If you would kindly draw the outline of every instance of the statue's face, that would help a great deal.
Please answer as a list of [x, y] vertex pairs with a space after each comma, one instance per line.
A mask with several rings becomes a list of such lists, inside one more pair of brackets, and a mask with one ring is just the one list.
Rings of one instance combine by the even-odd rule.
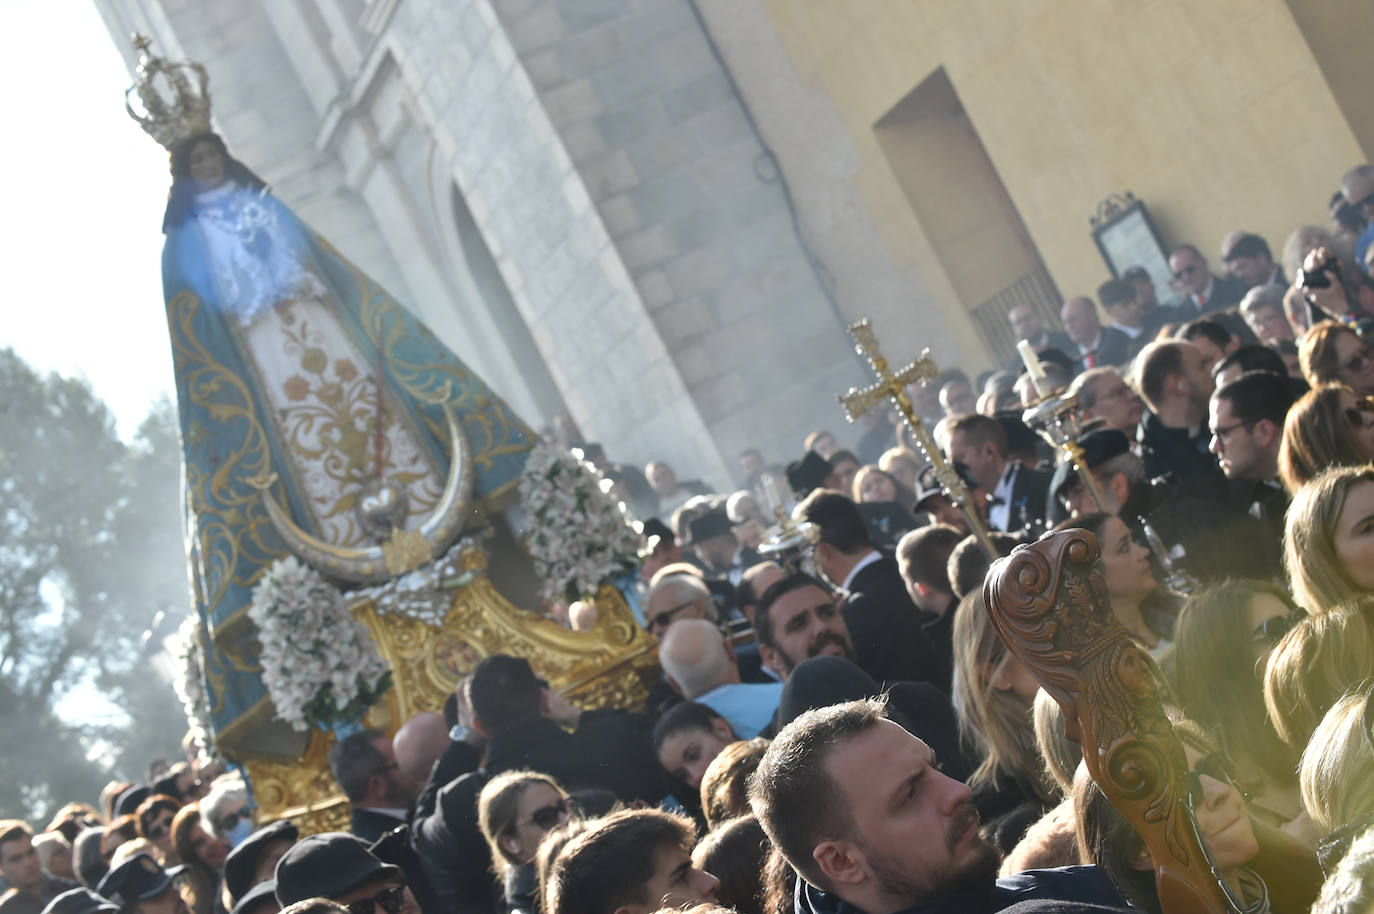
[[189, 176], [204, 187], [215, 187], [222, 183], [225, 177], [223, 159], [216, 145], [208, 140], [202, 140], [192, 149], [189, 162]]

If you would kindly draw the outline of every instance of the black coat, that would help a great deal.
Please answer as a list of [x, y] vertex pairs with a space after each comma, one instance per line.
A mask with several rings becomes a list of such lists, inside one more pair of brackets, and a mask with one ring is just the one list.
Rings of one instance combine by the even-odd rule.
[[947, 693], [950, 687], [949, 681], [941, 681], [943, 667], [922, 628], [924, 616], [911, 600], [895, 561], [883, 556], [859, 571], [850, 583], [849, 594], [841, 608], [854, 645], [858, 666], [879, 682], [913, 681], [930, 682]]
[[1224, 501], [1227, 490], [1227, 483], [1214, 455], [1208, 451], [1210, 435], [1205, 424], [1201, 425], [1197, 434], [1190, 436], [1188, 429], [1166, 428], [1153, 412], [1146, 410], [1139, 425], [1138, 438], [1146, 474], [1150, 478], [1171, 476], [1176, 480], [1181, 494]]
[[1013, 481], [1008, 516], [1007, 531], [1014, 533], [1027, 527], [1037, 531], [1042, 530], [1059, 515], [1058, 504], [1050, 505], [1050, 487], [1053, 477], [1052, 473], [1036, 470], [1022, 464], [1017, 471]]
[[[1214, 275], [1213, 279], [1211, 296], [1207, 299], [1205, 306], [1199, 309], [1204, 316], [1209, 315], [1214, 312], [1227, 310], [1239, 304], [1247, 290], [1243, 282], [1227, 277], [1218, 277]], [[1190, 293], [1185, 301], [1196, 306], [1196, 301]]]
[[[1024, 901], [1050, 899], [1102, 906], [1108, 910], [1126, 909], [1126, 904], [1107, 875], [1096, 866], [1072, 866], [1052, 869], [1032, 870], [991, 881], [982, 889], [960, 888], [956, 893], [929, 899], [902, 910], [897, 914], [990, 914]], [[835, 896], [819, 890], [800, 880], [793, 898], [795, 914], [877, 914], [877, 912], [865, 912]]]
[[[1131, 359], [1134, 342], [1126, 333], [1112, 326], [1102, 326], [1097, 348], [1093, 352], [1095, 367], [1119, 366]], [[1079, 355], [1078, 368], [1080, 372], [1088, 368], [1086, 357], [1080, 354], [1077, 345], [1069, 355]]]
[[380, 860], [400, 868], [423, 914], [443, 914], [447, 909], [432, 889], [422, 861], [412, 842], [410, 831], [412, 815], [403, 821], [393, 816], [354, 807], [350, 817], [350, 833], [366, 842]]

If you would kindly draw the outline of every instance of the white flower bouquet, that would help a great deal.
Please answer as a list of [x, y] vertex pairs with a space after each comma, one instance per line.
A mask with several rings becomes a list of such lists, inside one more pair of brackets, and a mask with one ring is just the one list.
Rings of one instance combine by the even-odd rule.
[[277, 709], [277, 716], [302, 732], [312, 725], [327, 729], [336, 723], [357, 722], [391, 685], [391, 673], [364, 627], [353, 619], [342, 593], [315, 571], [291, 556], [275, 562], [254, 590], [248, 613], [258, 628], [263, 680]]
[[640, 536], [621, 503], [608, 494], [609, 485], [592, 465], [543, 442], [536, 444], [528, 456], [519, 486], [522, 503], [529, 517], [529, 529], [525, 540], [537, 572], [545, 582], [545, 597], [551, 600], [594, 598], [600, 586], [635, 567]]
[[202, 663], [199, 636], [199, 618], [194, 614], [187, 617], [179, 628], [175, 655], [178, 666], [173, 685], [176, 693], [183, 706], [192, 737], [202, 757], [213, 759], [217, 756], [210, 721], [211, 716]]

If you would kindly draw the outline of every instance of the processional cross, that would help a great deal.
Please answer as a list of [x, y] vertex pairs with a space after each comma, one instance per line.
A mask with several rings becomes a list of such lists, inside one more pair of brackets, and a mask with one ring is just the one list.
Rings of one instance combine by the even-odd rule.
[[990, 560], [998, 558], [985, 524], [972, 502], [967, 488], [955, 469], [944, 456], [915, 410], [905, 388], [914, 383], [924, 384], [938, 376], [938, 369], [927, 349], [922, 352], [921, 357], [895, 373], [891, 372], [867, 318], [848, 325], [847, 330], [854, 339], [857, 352], [866, 358], [878, 379], [877, 383], [862, 389], [853, 388], [837, 397], [845, 410], [848, 421], [852, 423], [886, 400], [893, 402], [912, 431], [923, 454], [931, 463], [936, 480], [944, 493], [962, 513]]

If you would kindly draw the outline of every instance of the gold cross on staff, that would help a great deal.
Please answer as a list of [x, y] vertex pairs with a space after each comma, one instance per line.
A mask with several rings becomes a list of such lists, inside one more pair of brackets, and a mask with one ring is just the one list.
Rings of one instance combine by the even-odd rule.
[[965, 517], [971, 531], [975, 535], [990, 559], [998, 558], [985, 524], [970, 500], [968, 490], [954, 468], [946, 459], [915, 410], [906, 391], [907, 386], [914, 383], [924, 384], [938, 376], [938, 370], [927, 349], [923, 351], [920, 358], [895, 373], [891, 373], [867, 318], [846, 327], [856, 344], [856, 351], [867, 359], [878, 379], [877, 383], [862, 389], [853, 388], [837, 397], [845, 410], [847, 420], [852, 423], [886, 400], [894, 403], [911, 429], [918, 445], [933, 469], [935, 477], [944, 492]]

